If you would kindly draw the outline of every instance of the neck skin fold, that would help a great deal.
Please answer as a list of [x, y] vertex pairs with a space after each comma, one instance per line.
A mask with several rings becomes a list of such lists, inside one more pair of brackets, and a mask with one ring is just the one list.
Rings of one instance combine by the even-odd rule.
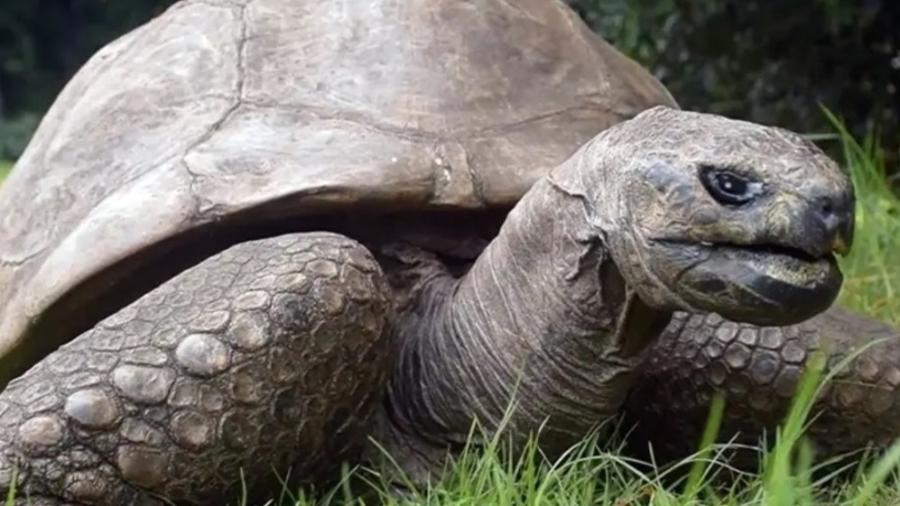
[[543, 452], [562, 452], [618, 411], [629, 389], [640, 351], [662, 331], [671, 313], [651, 310], [631, 292], [615, 265], [599, 232], [590, 226], [582, 198], [569, 193], [545, 178], [537, 183], [511, 212], [499, 233], [465, 275], [457, 279], [433, 264], [421, 265], [418, 285], [400, 309], [398, 362], [387, 394], [386, 413], [394, 430], [442, 447], [465, 443], [475, 420], [490, 432], [502, 427], [516, 438], [539, 434]]

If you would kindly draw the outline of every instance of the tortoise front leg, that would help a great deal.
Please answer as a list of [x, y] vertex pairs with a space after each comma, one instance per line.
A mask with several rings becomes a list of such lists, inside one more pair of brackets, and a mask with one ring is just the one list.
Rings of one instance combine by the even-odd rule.
[[324, 233], [290, 235], [239, 244], [173, 278], [43, 360], [0, 394], [0, 497], [4, 497], [16, 472], [20, 503], [30, 496], [33, 504], [152, 505], [154, 496], [195, 504], [219, 504], [244, 478], [253, 490], [274, 482], [275, 474], [309, 480], [356, 454], [366, 435], [368, 422], [390, 370], [389, 291], [379, 267], [366, 249], [345, 237]]
[[823, 453], [832, 455], [862, 448], [869, 444], [884, 446], [900, 436], [900, 332], [882, 323], [835, 307], [801, 324], [783, 327], [762, 327], [731, 322], [713, 314], [677, 314], [658, 342], [647, 350], [627, 405], [628, 420], [638, 423], [636, 435], [640, 443], [653, 442], [656, 455], [666, 458], [682, 457], [695, 451], [706, 420], [712, 393], [718, 390], [725, 395], [727, 406], [720, 437], [720, 441], [727, 441], [740, 432], [740, 442], [755, 444], [765, 429], [770, 434], [786, 414], [803, 370], [813, 351], [820, 350], [828, 354], [830, 368], [869, 343], [877, 341], [837, 375], [815, 407], [813, 412], [820, 414], [810, 428], [809, 434]]

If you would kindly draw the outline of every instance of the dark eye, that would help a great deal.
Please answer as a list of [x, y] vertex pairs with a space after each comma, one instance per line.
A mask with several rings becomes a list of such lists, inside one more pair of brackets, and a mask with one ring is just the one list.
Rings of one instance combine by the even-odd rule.
[[745, 204], [753, 200], [763, 193], [763, 183], [754, 180], [727, 169], [705, 166], [701, 170], [701, 181], [708, 192], [717, 202], [727, 205], [738, 205]]

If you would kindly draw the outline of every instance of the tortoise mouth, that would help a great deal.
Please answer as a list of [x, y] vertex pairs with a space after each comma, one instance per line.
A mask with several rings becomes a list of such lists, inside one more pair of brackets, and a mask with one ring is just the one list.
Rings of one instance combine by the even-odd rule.
[[[729, 278], [733, 268], [739, 271], [748, 269], [770, 278], [778, 279], [784, 283], [802, 286], [808, 286], [818, 284], [831, 275], [836, 266], [836, 259], [833, 254], [815, 255], [801, 248], [776, 243], [740, 244], [725, 242], [711, 242], [657, 241], [667, 249], [678, 251], [678, 256], [692, 258], [694, 263], [708, 263], [721, 264], [723, 278]], [[727, 264], [730, 268], [724, 269]]]
[[698, 251], [703, 251], [713, 254], [722, 251], [729, 251], [750, 258], [756, 258], [769, 257], [775, 260], [792, 260], [803, 263], [815, 263], [834, 257], [830, 254], [818, 255], [799, 247], [783, 244], [773, 243], [742, 244], [731, 242], [694, 242], [685, 240], [657, 239], [652, 241], [668, 248], [680, 248]]
[[736, 264], [744, 264], [751, 269], [767, 277], [778, 280], [783, 283], [796, 286], [813, 286], [821, 283], [827, 278], [831, 276], [836, 268], [836, 257], [832, 254], [815, 256], [804, 250], [788, 246], [771, 244], [739, 245], [721, 243], [710, 246], [700, 245], [701, 249], [712, 258], [721, 257], [724, 262]]
[[771, 243], [767, 243], [747, 245], [743, 245], [731, 243], [714, 243], [707, 248], [731, 249], [740, 252], [744, 252], [748, 257], [757, 256], [766, 256], [778, 259], [793, 260], [808, 263], [814, 263], [832, 255], [816, 256], [802, 249], [794, 247]]
[[840, 288], [842, 277], [833, 254], [815, 256], [804, 250], [781, 244], [767, 244], [741, 245], [730, 243], [702, 243], [679, 241], [654, 241], [661, 249], [671, 272], [678, 273], [671, 280], [673, 289], [694, 307], [688, 308], [717, 312], [730, 319], [768, 325], [782, 325], [796, 323], [812, 316], [825, 309], [833, 302]]

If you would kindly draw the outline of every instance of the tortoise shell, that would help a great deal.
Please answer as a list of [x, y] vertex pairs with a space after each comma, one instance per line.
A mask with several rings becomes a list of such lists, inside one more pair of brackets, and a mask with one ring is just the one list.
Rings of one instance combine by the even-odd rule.
[[540, 177], [598, 132], [655, 105], [675, 105], [670, 95], [651, 75], [594, 34], [561, 2], [542, 0], [378, 0], [367, 2], [302, 0], [184, 0], [155, 19], [101, 49], [62, 90], [0, 194], [0, 385], [98, 319], [131, 281], [155, 268], [156, 278], [178, 270], [183, 260], [174, 245], [213, 224], [220, 228], [340, 211], [363, 212], [509, 208]]

